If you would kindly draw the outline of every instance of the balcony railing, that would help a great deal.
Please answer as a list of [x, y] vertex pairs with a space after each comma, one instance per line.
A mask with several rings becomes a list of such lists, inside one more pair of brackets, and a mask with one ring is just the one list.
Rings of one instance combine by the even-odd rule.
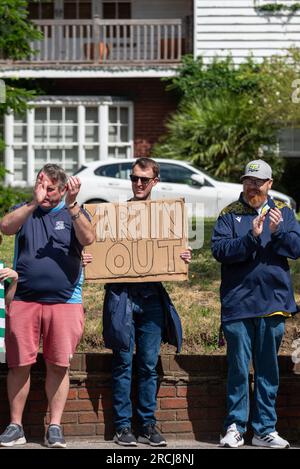
[[181, 19], [153, 20], [103, 20], [95, 17], [93, 20], [40, 20], [35, 23], [44, 36], [43, 40], [32, 43], [32, 48], [37, 52], [30, 57], [30, 62], [39, 63], [84, 63], [97, 65], [102, 64], [131, 63], [179, 63], [186, 47]]

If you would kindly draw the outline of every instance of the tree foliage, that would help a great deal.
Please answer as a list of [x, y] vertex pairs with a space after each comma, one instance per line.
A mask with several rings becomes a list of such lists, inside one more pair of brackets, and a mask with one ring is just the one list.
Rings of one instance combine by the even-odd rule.
[[25, 190], [8, 187], [4, 187], [3, 182], [5, 175], [5, 171], [3, 167], [4, 166], [0, 166], [0, 218], [7, 212], [8, 212], [11, 207], [19, 203], [24, 201], [31, 200], [32, 195], [31, 191], [24, 189]]
[[0, 5], [0, 51], [3, 59], [20, 60], [29, 56], [33, 51], [30, 45], [30, 41], [41, 39], [42, 35], [28, 19], [28, 13], [27, 9], [28, 3], [26, 0], [1, 0]]
[[[0, 0], [0, 55], [1, 59], [8, 59], [15, 60], [28, 59], [29, 55], [34, 52], [31, 47], [31, 41], [41, 39], [42, 35], [28, 19], [28, 13], [27, 9], [28, 3], [26, 0]], [[19, 115], [24, 113], [28, 107], [28, 101], [32, 99], [36, 96], [36, 90], [30, 90], [29, 81], [14, 79], [5, 80], [6, 98], [5, 102], [0, 104], [0, 120], [2, 120], [4, 115], [12, 111]], [[0, 192], [0, 211], [3, 211], [3, 207], [7, 207], [11, 202], [15, 202], [22, 198], [22, 193], [18, 194], [10, 189], [4, 189], [1, 183]], [[0, 166], [0, 181], [2, 182], [4, 178], [5, 169]], [[3, 135], [0, 134], [0, 150], [2, 151], [5, 146], [3, 139]]]
[[[34, 51], [31, 47], [31, 41], [41, 39], [42, 35], [28, 19], [28, 4], [27, 0], [2, 0], [0, 3], [0, 55], [2, 59], [18, 60], [25, 59]], [[11, 110], [20, 114], [24, 113], [27, 107], [27, 102], [35, 96], [36, 92], [28, 90], [26, 86], [20, 86], [20, 80], [11, 80], [5, 80], [6, 90], [6, 102], [0, 104], [0, 116]]]
[[278, 129], [300, 121], [300, 105], [296, 106], [292, 101], [292, 83], [297, 77], [297, 68], [300, 64], [298, 49], [292, 49], [283, 57], [272, 57], [258, 64], [250, 56], [244, 64], [236, 66], [230, 56], [224, 59], [215, 58], [211, 64], [205, 64], [200, 56], [195, 60], [190, 56], [186, 56], [177, 76], [167, 79], [167, 89], [175, 91], [180, 97], [179, 109], [170, 119], [167, 124], [167, 133], [153, 149], [153, 156], [186, 159], [218, 176], [228, 180], [238, 180], [241, 170], [247, 161], [262, 155], [272, 165], [275, 177], [279, 177], [283, 170], [283, 161], [278, 155], [277, 135]]
[[268, 126], [257, 128], [255, 114], [249, 112], [248, 98], [242, 95], [237, 95], [233, 101], [230, 94], [223, 93], [223, 96], [218, 96], [211, 98], [197, 98], [191, 102], [185, 102], [169, 122], [168, 127], [169, 132], [168, 136], [162, 144], [156, 146], [154, 154], [169, 158], [174, 158], [191, 160], [194, 164], [205, 169], [216, 176], [231, 180], [240, 176], [241, 168], [249, 157], [254, 158], [258, 153], [258, 148], [263, 144], [274, 144], [274, 137]]

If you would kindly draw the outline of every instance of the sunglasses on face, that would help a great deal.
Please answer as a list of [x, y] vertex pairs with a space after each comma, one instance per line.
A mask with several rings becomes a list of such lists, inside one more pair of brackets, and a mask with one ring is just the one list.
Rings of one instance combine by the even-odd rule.
[[260, 187], [265, 184], [268, 180], [269, 179], [260, 179], [244, 178], [243, 182], [247, 185], [251, 185], [255, 186]]
[[137, 183], [140, 179], [141, 183], [141, 184], [145, 185], [149, 184], [150, 181], [156, 178], [154, 177], [151, 178], [147, 177], [141, 177], [136, 175], [130, 174], [130, 178], [133, 183]]

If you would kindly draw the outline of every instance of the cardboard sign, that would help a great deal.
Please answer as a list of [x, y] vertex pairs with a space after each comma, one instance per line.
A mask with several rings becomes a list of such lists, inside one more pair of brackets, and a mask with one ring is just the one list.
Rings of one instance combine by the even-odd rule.
[[183, 199], [169, 200], [138, 201], [119, 203], [85, 204], [84, 208], [90, 215], [95, 232], [95, 240], [93, 244], [86, 247], [84, 251], [93, 254], [93, 262], [87, 265], [85, 269], [85, 279], [104, 283], [184, 280], [188, 279], [188, 267], [179, 255], [187, 248], [187, 220], [185, 204]]

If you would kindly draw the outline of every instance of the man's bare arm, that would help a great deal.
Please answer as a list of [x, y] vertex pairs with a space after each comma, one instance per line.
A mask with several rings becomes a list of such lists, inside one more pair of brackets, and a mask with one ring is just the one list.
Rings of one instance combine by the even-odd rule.
[[4, 216], [0, 223], [0, 231], [6, 235], [13, 235], [17, 233], [20, 228], [37, 207], [37, 204], [33, 201], [29, 203], [24, 205], [9, 213]]
[[9, 235], [15, 235], [27, 219], [34, 211], [38, 206], [45, 199], [47, 192], [47, 181], [44, 180], [44, 175], [42, 172], [37, 179], [34, 189], [33, 198], [32, 202], [24, 205], [9, 213], [4, 216], [0, 223], [0, 229], [4, 234]]

